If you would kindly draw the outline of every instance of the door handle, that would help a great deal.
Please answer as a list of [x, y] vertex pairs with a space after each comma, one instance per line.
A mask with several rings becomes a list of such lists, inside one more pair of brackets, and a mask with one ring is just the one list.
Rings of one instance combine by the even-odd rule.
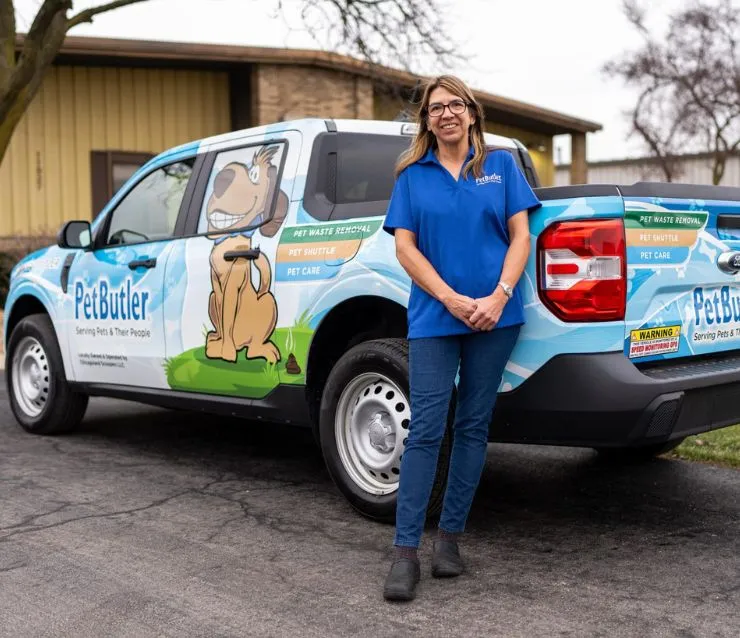
[[156, 258], [148, 258], [150, 259], [134, 260], [129, 262], [128, 266], [132, 271], [140, 267], [147, 268], [147, 269], [156, 267]]
[[238, 258], [244, 258], [250, 260], [256, 260], [260, 255], [260, 248], [253, 248], [255, 249], [250, 249], [229, 251], [223, 254], [226, 261], [232, 261]]

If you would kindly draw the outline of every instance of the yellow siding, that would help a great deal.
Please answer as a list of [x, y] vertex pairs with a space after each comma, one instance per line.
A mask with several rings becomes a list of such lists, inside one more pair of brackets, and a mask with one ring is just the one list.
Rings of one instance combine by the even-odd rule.
[[[178, 136], [176, 131], [177, 127], [176, 107], [170, 103], [169, 112], [163, 113], [163, 117], [162, 121], [163, 125], [162, 130], [165, 139], [177, 139]], [[163, 96], [175, 96], [174, 102], [177, 103], [177, 88], [176, 79], [173, 74], [164, 72], [162, 77], [163, 91]]]
[[[40, 165], [41, 177], [41, 188], [44, 199], [44, 207], [38, 212], [28, 210], [23, 216], [26, 221], [23, 228], [32, 233], [36, 227], [47, 228], [51, 229], [52, 220], [55, 214], [60, 211], [61, 195], [61, 172], [60, 167], [70, 150], [63, 151], [60, 141], [59, 122], [59, 74], [55, 72], [52, 82], [45, 82], [42, 88], [43, 94], [43, 107], [41, 116], [43, 120], [44, 129], [43, 140], [28, 140], [28, 149], [41, 148], [42, 152]], [[23, 206], [15, 205], [15, 216], [23, 212]], [[9, 229], [9, 234], [13, 234], [13, 229]]]
[[[73, 67], [74, 107], [74, 112], [77, 116], [77, 124], [75, 132], [75, 140], [78, 148], [91, 148], [93, 136], [93, 120], [90, 99], [90, 70], [83, 67]], [[74, 166], [77, 192], [77, 196], [73, 205], [73, 211], [78, 205], [83, 206], [86, 200], [91, 202], [91, 190], [89, 164], [89, 153], [87, 158], [81, 153], [75, 153], [75, 162]]]
[[[91, 120], [91, 138], [97, 140], [104, 140], [106, 135], [106, 118], [99, 117], [97, 111], [100, 107], [101, 103], [105, 106], [105, 82], [103, 69], [97, 68], [91, 68], [87, 70], [87, 77], [84, 81], [87, 86], [87, 95], [82, 94], [84, 99], [86, 99], [89, 105]], [[94, 109], [93, 104], [93, 95], [97, 95], [97, 100]]]
[[[78, 141], [75, 130], [77, 122], [74, 111], [74, 97], [72, 83], [72, 67], [60, 67], [58, 71], [59, 82], [58, 87], [59, 91], [57, 104], [59, 129], [59, 146], [52, 150], [61, 153], [60, 161], [58, 166], [60, 195], [59, 212], [64, 219], [74, 218], [80, 207], [78, 202], [75, 173], [76, 161], [76, 152]], [[50, 207], [46, 210], [48, 223], [53, 224], [55, 213], [54, 208]]]
[[63, 222], [72, 219], [90, 219], [92, 215], [90, 154], [91, 150], [135, 152], [156, 154], [173, 146], [230, 130], [228, 75], [224, 72], [153, 69], [99, 68], [61, 66], [50, 69], [37, 95], [19, 124], [7, 153], [0, 166], [0, 236], [44, 234], [54, 236]]
[[[9, 149], [11, 156], [11, 160], [13, 163], [13, 169], [11, 173], [11, 196], [8, 200], [15, 206], [22, 202], [28, 195], [28, 188], [25, 186], [28, 173], [28, 168], [27, 163], [20, 153], [20, 149], [16, 148]], [[18, 134], [23, 139], [28, 137], [28, 125], [22, 122], [18, 130]], [[20, 188], [12, 188], [16, 183], [25, 185]], [[4, 192], [0, 199], [5, 199], [7, 200]], [[15, 216], [20, 217], [19, 222], [23, 222], [22, 216]]]

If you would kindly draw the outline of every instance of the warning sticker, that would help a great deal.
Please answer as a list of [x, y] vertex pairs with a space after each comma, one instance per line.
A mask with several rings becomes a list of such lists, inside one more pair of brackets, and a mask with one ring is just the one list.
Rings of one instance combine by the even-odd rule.
[[629, 358], [678, 352], [679, 348], [679, 342], [681, 330], [681, 325], [679, 325], [631, 330], [630, 335], [630, 341]]

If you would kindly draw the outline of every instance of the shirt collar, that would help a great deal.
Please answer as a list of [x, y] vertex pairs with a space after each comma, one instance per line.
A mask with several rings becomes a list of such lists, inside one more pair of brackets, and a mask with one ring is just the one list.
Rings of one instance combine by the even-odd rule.
[[[435, 147], [430, 147], [424, 156], [418, 160], [418, 163], [423, 164], [431, 163], [435, 163], [441, 166], [441, 165], [435, 153]], [[474, 156], [475, 150], [473, 145], [471, 143], [466, 159], [466, 161], [470, 160]]]

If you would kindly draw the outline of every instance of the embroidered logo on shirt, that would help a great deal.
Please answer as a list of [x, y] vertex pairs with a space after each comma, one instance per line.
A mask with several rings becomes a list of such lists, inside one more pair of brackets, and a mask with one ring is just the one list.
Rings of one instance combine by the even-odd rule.
[[501, 175], [494, 173], [490, 175], [485, 175], [475, 180], [477, 186], [493, 183], [502, 184], [502, 179]]

